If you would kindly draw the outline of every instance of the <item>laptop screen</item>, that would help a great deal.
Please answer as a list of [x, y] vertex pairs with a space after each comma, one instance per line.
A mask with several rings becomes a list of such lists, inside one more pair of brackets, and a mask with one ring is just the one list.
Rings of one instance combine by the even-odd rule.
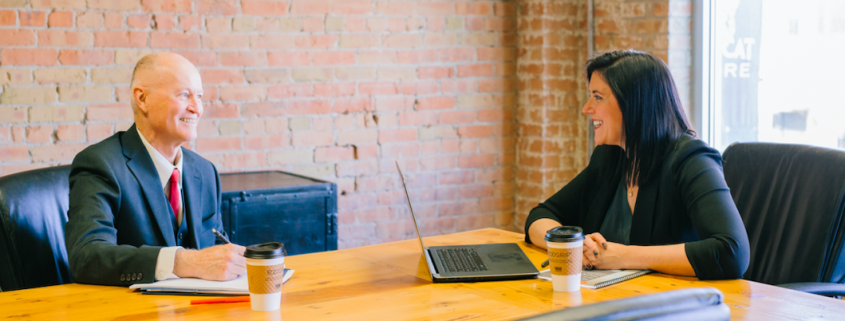
[[402, 182], [402, 184], [410, 212], [411, 212], [412, 216], [420, 243], [425, 252], [425, 248], [420, 231], [419, 225], [416, 219], [411, 202], [405, 181], [404, 176], [399, 166], [398, 161], [395, 161], [396, 166]]

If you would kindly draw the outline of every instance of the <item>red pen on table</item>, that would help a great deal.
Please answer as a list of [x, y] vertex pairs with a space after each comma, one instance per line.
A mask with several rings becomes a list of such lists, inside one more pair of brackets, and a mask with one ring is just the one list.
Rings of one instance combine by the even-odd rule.
[[207, 299], [203, 299], [191, 300], [190, 303], [192, 305], [204, 304], [225, 303], [249, 302], [250, 302], [250, 296], [238, 296], [236, 297], [215, 298]]

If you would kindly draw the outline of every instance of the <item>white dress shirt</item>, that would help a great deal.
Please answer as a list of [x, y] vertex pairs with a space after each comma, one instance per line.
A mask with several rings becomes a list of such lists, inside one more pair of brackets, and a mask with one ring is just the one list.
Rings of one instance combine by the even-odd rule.
[[[182, 147], [178, 148], [175, 161], [175, 165], [171, 164], [161, 153], [151, 146], [142, 133], [138, 130], [139, 135], [152, 160], [161, 182], [166, 199], [170, 200], [170, 178], [174, 168], [179, 170], [180, 176], [176, 179], [179, 183], [178, 189], [179, 191], [179, 202], [177, 214], [177, 224], [181, 224], [183, 217], [184, 211], [183, 207], [181, 179], [182, 172]], [[155, 272], [155, 281], [168, 279], [179, 278], [173, 272], [175, 261], [176, 250], [183, 248], [177, 245], [173, 247], [163, 247], [159, 253], [157, 260]]]

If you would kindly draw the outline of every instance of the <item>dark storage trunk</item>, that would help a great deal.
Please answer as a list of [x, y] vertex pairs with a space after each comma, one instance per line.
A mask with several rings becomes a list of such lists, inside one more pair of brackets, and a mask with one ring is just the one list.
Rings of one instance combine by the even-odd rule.
[[283, 242], [288, 255], [303, 254], [337, 249], [337, 189], [336, 184], [280, 171], [221, 174], [222, 204], [221, 212], [224, 226], [232, 242], [244, 246], [272, 241]]

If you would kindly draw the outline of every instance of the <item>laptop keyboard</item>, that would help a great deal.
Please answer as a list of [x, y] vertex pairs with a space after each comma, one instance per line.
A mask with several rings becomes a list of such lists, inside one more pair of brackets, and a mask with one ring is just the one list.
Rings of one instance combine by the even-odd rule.
[[478, 254], [473, 248], [449, 248], [447, 249], [435, 249], [435, 252], [438, 256], [444, 268], [449, 272], [464, 272], [487, 271], [487, 268]]

